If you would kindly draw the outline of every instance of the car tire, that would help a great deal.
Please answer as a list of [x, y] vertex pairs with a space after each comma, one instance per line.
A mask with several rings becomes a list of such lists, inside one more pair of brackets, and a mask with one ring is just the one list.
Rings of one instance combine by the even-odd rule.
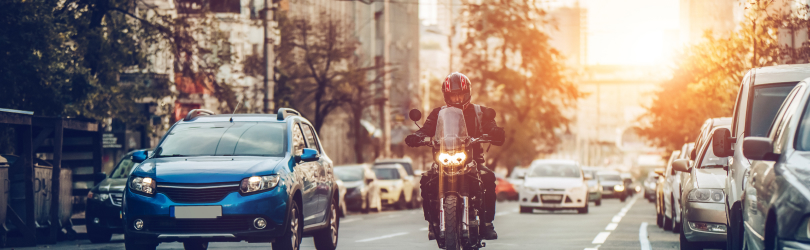
[[657, 223], [656, 223], [659, 228], [662, 228], [663, 226], [663, 215], [661, 214], [657, 211], [656, 210], [656, 215]]
[[407, 200], [406, 202], [404, 193], [401, 193], [397, 202], [397, 206], [396, 204], [398, 210], [403, 210], [407, 209]]
[[299, 250], [303, 233], [303, 226], [302, 211], [300, 210], [300, 206], [297, 201], [295, 201], [290, 203], [291, 207], [289, 228], [283, 235], [277, 238], [272, 244], [272, 250]]
[[[134, 240], [133, 237], [125, 237], [125, 249], [128, 250], [155, 250], [158, 244]], [[132, 240], [127, 240], [128, 238]]]
[[740, 214], [738, 210], [738, 205], [733, 207], [728, 211], [730, 212], [729, 219], [729, 223], [727, 235], [726, 248], [728, 250], [738, 250], [743, 249], [743, 234], [744, 230], [742, 227], [742, 222]]
[[520, 206], [520, 213], [533, 213], [533, 208], [529, 207]]
[[508, 195], [504, 192], [499, 192], [496, 197], [498, 198], [496, 198], [498, 202], [503, 202], [507, 200], [508, 199]]
[[421, 207], [418, 199], [419, 197], [419, 196], [415, 191], [412, 195], [410, 205], [409, 205], [411, 209], [416, 209]]
[[595, 206], [601, 206], [601, 200], [602, 202], [601, 198], [595, 201]]
[[666, 217], [666, 215], [663, 215], [664, 219], [663, 228], [665, 231], [671, 231], [673, 228], [673, 219]]
[[625, 195], [621, 195], [619, 198], [621, 202], [625, 202], [626, 200], [626, 196]]
[[[679, 233], [681, 229], [681, 225], [675, 220], [676, 214], [675, 209], [674, 196], [671, 201], [671, 205], [672, 223], [672, 232], [675, 233]], [[681, 217], [681, 220], [683, 220], [683, 217]]]
[[589, 207], [588, 202], [585, 202], [585, 206], [582, 208], [577, 209], [577, 212], [580, 214], [587, 214], [589, 210]]
[[337, 246], [338, 242], [339, 230], [339, 225], [340, 221], [339, 216], [336, 216], [337, 210], [335, 203], [337, 203], [337, 200], [333, 198], [330, 207], [330, 212], [328, 220], [329, 224], [327, 228], [314, 233], [313, 237], [316, 249], [319, 250], [335, 250]]
[[186, 241], [188, 242], [183, 242], [184, 249], [187, 250], [207, 250], [208, 248], [209, 243], [208, 242], [196, 241]]
[[690, 242], [686, 239], [684, 234], [680, 232], [679, 243], [679, 249], [682, 250], [701, 250], [703, 249], [702, 245], [696, 242]]
[[99, 228], [92, 226], [88, 226], [87, 229], [87, 235], [89, 240], [93, 243], [105, 243], [110, 242], [112, 234], [109, 230], [103, 230]]

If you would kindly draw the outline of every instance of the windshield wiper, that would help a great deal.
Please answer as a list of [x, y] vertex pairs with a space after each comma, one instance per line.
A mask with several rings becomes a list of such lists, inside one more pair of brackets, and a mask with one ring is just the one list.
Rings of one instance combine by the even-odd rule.
[[727, 166], [723, 165], [719, 165], [715, 164], [717, 165], [709, 165], [701, 166], [701, 168], [724, 168]]

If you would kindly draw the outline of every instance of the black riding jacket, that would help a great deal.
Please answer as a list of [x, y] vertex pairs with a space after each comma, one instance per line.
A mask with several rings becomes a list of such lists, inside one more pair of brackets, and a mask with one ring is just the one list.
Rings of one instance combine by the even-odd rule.
[[[483, 115], [481, 118], [481, 125], [483, 129], [479, 131], [476, 121], [476, 112], [473, 104], [468, 104], [463, 111], [464, 118], [469, 136], [480, 139], [482, 130], [485, 134], [489, 134], [493, 129], [497, 128], [496, 120], [492, 119], [484, 120]], [[420, 129], [413, 134], [422, 137], [433, 137], [435, 133], [438, 119], [438, 115], [442, 107], [432, 109], [421, 129]], [[482, 146], [479, 144], [473, 147], [473, 151], [474, 159], [479, 163], [484, 163], [483, 150]], [[499, 146], [503, 144], [503, 138], [493, 138], [493, 144]], [[490, 109], [479, 105], [483, 114], [486, 109]]]

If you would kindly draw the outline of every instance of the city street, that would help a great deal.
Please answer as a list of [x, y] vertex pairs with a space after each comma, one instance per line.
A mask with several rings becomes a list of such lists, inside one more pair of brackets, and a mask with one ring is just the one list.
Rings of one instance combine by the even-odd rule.
[[[574, 212], [560, 211], [552, 213], [537, 211], [533, 214], [519, 214], [517, 202], [506, 202], [498, 204], [495, 224], [499, 234], [499, 240], [487, 241], [487, 249], [602, 249], [678, 249], [678, 235], [658, 228], [655, 224], [654, 204], [647, 201], [639, 196], [623, 203], [615, 199], [604, 200], [601, 207], [591, 206], [588, 214], [578, 214]], [[352, 214], [342, 219], [340, 232], [339, 249], [438, 249], [434, 241], [427, 241], [427, 224], [423, 219], [421, 210], [407, 210], [405, 211], [386, 211], [376, 214]], [[87, 240], [61, 242], [56, 245], [41, 245], [35, 248], [14, 248], [19, 250], [40, 249], [44, 248], [57, 249], [123, 249], [123, 236], [117, 234], [109, 244], [92, 244]], [[270, 249], [270, 244], [230, 243], [211, 243], [208, 249]], [[182, 243], [163, 243], [157, 249], [183, 249]], [[312, 238], [305, 238], [301, 249], [315, 249]], [[642, 242], [646, 234], [649, 242]]]

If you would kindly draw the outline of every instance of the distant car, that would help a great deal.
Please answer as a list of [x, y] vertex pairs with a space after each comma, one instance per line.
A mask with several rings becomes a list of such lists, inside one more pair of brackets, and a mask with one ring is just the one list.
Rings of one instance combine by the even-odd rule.
[[281, 108], [276, 115], [260, 114], [235, 114], [215, 115], [210, 111], [195, 109], [169, 129], [148, 158], [146, 152], [134, 152], [132, 161], [138, 163], [129, 175], [124, 193], [123, 213], [126, 249], [154, 249], [162, 242], [182, 242], [186, 249], [206, 249], [209, 242], [247, 241], [252, 242], [271, 242], [273, 249], [298, 249], [304, 236], [313, 236], [316, 249], [333, 249], [337, 248], [340, 219], [338, 215], [338, 190], [333, 172], [333, 165], [310, 122], [291, 109]]
[[507, 179], [513, 186], [518, 193], [519, 194], [522, 189], [522, 185], [524, 181], [525, 173], [526, 175], [527, 168], [519, 167], [515, 167], [512, 171]]
[[381, 166], [386, 166], [392, 164], [399, 164], [403, 167], [407, 174], [406, 178], [408, 178], [410, 182], [415, 183], [412, 196], [416, 198], [413, 205], [415, 207], [421, 206], [422, 199], [420, 186], [421, 174], [417, 175], [414, 169], [413, 163], [411, 159], [407, 157], [403, 158], [383, 159], [377, 159], [372, 167]]
[[124, 233], [122, 218], [122, 205], [125, 187], [130, 173], [132, 169], [136, 164], [131, 159], [134, 153], [139, 151], [131, 151], [122, 157], [108, 176], [102, 173], [99, 177], [104, 178], [103, 181], [97, 182], [98, 184], [90, 190], [87, 196], [86, 214], [87, 222], [86, 226], [88, 239], [94, 243], [98, 243], [109, 242], [113, 233], [119, 234]]
[[745, 244], [750, 249], [810, 249], [810, 201], [810, 163], [810, 104], [809, 80], [805, 79], [797, 85], [782, 105], [773, 123], [767, 136], [755, 136], [747, 137], [743, 140], [744, 156], [752, 161], [743, 185], [744, 191], [742, 206], [744, 231]]
[[571, 209], [576, 210], [580, 213], [588, 213], [588, 186], [584, 179], [581, 168], [577, 162], [568, 160], [535, 160], [530, 166], [525, 178], [523, 189], [520, 193], [520, 213], [532, 213], [534, 209], [549, 210], [558, 210]]
[[500, 176], [496, 176], [497, 183], [495, 190], [497, 201], [518, 200], [518, 193], [512, 184], [506, 179]]
[[595, 204], [595, 206], [600, 206], [602, 199], [602, 190], [603, 188], [597, 176], [598, 169], [595, 168], [583, 167], [583, 172], [585, 176], [585, 179], [588, 185], [589, 195], [589, 201], [593, 201]]
[[[644, 186], [644, 198], [648, 200], [649, 200], [650, 203], [655, 202], [656, 198], [655, 189], [656, 183], [659, 177], [659, 175], [653, 172], [651, 172], [645, 180], [643, 184]], [[663, 169], [660, 171], [663, 172]]]
[[414, 183], [407, 177], [407, 173], [401, 164], [395, 163], [394, 164], [376, 165], [373, 169], [378, 180], [378, 184], [380, 188], [381, 198], [383, 206], [393, 206], [400, 210], [410, 208], [417, 208], [417, 202], [413, 191], [414, 187]]
[[621, 172], [620, 175], [622, 179], [622, 183], [624, 184], [625, 188], [625, 192], [627, 196], [631, 196], [635, 194], [635, 190], [633, 187], [633, 178], [631, 174], [626, 172]]
[[382, 204], [380, 196], [380, 190], [376, 176], [374, 172], [369, 164], [358, 164], [356, 165], [347, 165], [337, 166], [334, 168], [335, 174], [343, 182], [346, 187], [345, 202], [347, 210], [364, 212], [373, 211], [380, 212], [382, 208]]
[[598, 171], [597, 175], [603, 187], [602, 193], [603, 197], [616, 198], [620, 199], [620, 201], [624, 202], [627, 196], [626, 189], [625, 185], [621, 176], [619, 172], [607, 170], [605, 171]]
[[[701, 144], [696, 146], [697, 157], [692, 161], [685, 159], [678, 159], [673, 162], [673, 168], [679, 171], [691, 172], [690, 178], [683, 184], [683, 192], [680, 197], [683, 208], [681, 217], [683, 222], [680, 238], [680, 249], [698, 249], [712, 247], [725, 248], [727, 237], [727, 217], [725, 207], [726, 198], [723, 189], [727, 175], [726, 170], [729, 165], [728, 157], [717, 157], [713, 152], [711, 140], [703, 140]], [[719, 128], [730, 128], [728, 125], [714, 127], [709, 135], [713, 135]], [[665, 221], [665, 229], [672, 223]]]

